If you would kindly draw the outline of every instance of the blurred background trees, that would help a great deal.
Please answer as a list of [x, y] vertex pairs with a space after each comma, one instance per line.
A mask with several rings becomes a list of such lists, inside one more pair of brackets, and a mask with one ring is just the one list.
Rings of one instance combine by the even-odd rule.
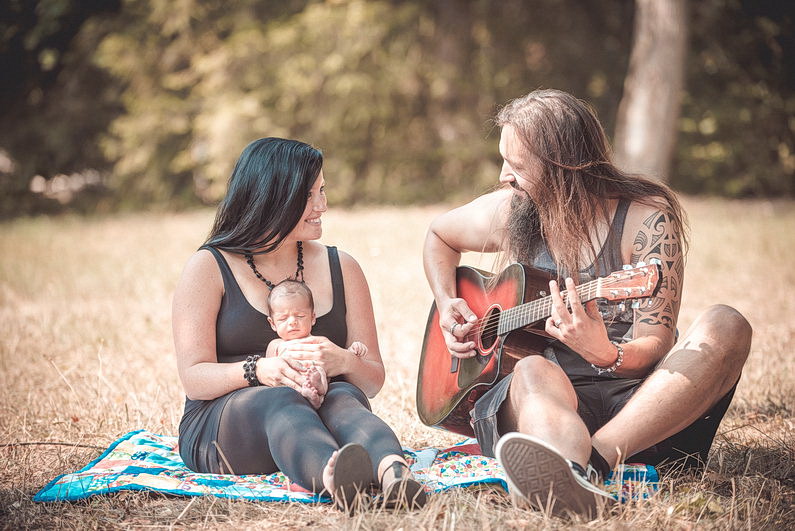
[[[565, 89], [593, 103], [611, 137], [628, 98], [637, 8], [632, 0], [333, 0], [325, 1], [199, 0], [3, 0], [0, 21], [0, 103], [0, 216], [61, 210], [108, 211], [120, 208], [176, 208], [218, 201], [236, 157], [249, 141], [264, 136], [296, 137], [324, 150], [330, 198], [337, 203], [414, 203], [467, 198], [495, 184], [498, 168], [497, 136], [491, 120], [498, 105], [538, 87]], [[684, 57], [681, 114], [671, 127], [679, 142], [671, 143], [669, 182], [682, 192], [717, 194], [735, 197], [795, 195], [795, 3], [766, 0], [676, 0], [685, 7], [689, 30]]]

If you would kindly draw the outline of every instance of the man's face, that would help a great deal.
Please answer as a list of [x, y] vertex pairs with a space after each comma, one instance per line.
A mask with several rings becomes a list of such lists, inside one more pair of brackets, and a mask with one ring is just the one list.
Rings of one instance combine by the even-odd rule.
[[310, 335], [312, 326], [315, 322], [315, 315], [306, 297], [297, 293], [287, 293], [270, 300], [271, 314], [268, 318], [270, 325], [280, 338], [285, 340], [302, 338]]
[[515, 128], [508, 124], [503, 127], [501, 134], [499, 146], [500, 153], [503, 159], [503, 163], [499, 179], [501, 183], [510, 185], [521, 196], [531, 195], [535, 184], [539, 182], [541, 174], [541, 167], [540, 163], [535, 155], [528, 155], [517, 136]]

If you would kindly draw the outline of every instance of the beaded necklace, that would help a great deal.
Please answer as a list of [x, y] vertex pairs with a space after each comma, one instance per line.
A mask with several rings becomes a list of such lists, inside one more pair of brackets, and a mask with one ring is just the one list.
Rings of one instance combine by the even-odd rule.
[[[243, 253], [249, 266], [252, 270], [257, 278], [266, 284], [267, 287], [271, 290], [276, 286], [267, 279], [263, 277], [256, 267], [252, 253]], [[303, 262], [303, 256], [302, 241], [297, 241], [297, 269], [294, 278], [297, 282], [300, 275], [300, 282], [304, 283], [304, 278], [303, 271], [304, 267]]]

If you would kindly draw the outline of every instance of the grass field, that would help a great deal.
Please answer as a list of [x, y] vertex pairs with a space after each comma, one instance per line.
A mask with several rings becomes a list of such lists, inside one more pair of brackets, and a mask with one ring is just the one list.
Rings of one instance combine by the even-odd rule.
[[[177, 498], [126, 492], [73, 503], [33, 504], [32, 495], [54, 476], [80, 468], [117, 437], [139, 427], [162, 434], [176, 434], [184, 399], [176, 373], [170, 327], [170, 297], [184, 263], [206, 234], [214, 214], [208, 210], [177, 214], [131, 214], [91, 219], [69, 217], [20, 220], [0, 225], [0, 524], [3, 528], [232, 527], [415, 529], [561, 528], [571, 524], [591, 528], [795, 528], [795, 267], [795, 202], [734, 202], [686, 198], [693, 231], [679, 326], [684, 330], [707, 304], [722, 302], [738, 308], [755, 327], [752, 351], [733, 404], [721, 426], [706, 471], [695, 475], [665, 475], [660, 493], [649, 501], [626, 505], [592, 523], [545, 518], [538, 513], [513, 508], [503, 494], [494, 490], [460, 491], [434, 496], [424, 510], [413, 513], [370, 512], [349, 519], [329, 506], [238, 502], [209, 498]], [[445, 445], [460, 438], [421, 426], [415, 415], [416, 366], [431, 297], [421, 269], [421, 244], [428, 223], [443, 207], [332, 210], [326, 216], [324, 242], [342, 247], [359, 260], [370, 282], [388, 382], [373, 403], [375, 411], [392, 425], [405, 445]], [[467, 256], [466, 262], [490, 269], [491, 257]], [[43, 442], [66, 442], [66, 447]]]

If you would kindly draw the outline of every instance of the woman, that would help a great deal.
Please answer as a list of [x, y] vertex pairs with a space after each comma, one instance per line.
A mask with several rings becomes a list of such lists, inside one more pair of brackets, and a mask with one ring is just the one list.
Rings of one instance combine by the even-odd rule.
[[[292, 140], [266, 138], [254, 141], [244, 149], [231, 175], [226, 196], [219, 206], [213, 228], [205, 244], [190, 258], [176, 289], [173, 304], [173, 329], [179, 374], [187, 396], [179, 437], [180, 453], [188, 467], [201, 473], [268, 474], [279, 470], [307, 490], [331, 493], [339, 507], [351, 510], [362, 500], [356, 494], [378, 481], [387, 504], [421, 506], [426, 498], [420, 484], [412, 478], [393, 430], [371, 412], [367, 398], [375, 395], [384, 383], [384, 368], [380, 355], [368, 285], [359, 264], [347, 254], [317, 242], [322, 233], [321, 215], [327, 210], [321, 152], [306, 144]], [[318, 318], [309, 337], [292, 343], [281, 357], [265, 357], [270, 342], [277, 339], [265, 316], [268, 293], [275, 283], [289, 277], [305, 282], [314, 295]], [[323, 405], [317, 411], [301, 394], [305, 368], [314, 365], [323, 368], [331, 381]], [[370, 348], [365, 357], [357, 357], [343, 347], [360, 340]]]

